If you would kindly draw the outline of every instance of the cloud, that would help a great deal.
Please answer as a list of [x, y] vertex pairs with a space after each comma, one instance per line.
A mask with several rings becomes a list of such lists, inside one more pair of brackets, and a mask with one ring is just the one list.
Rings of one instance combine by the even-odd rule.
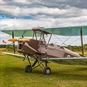
[[53, 8], [57, 7], [61, 9], [66, 8], [68, 6], [80, 8], [87, 8], [87, 7], [86, 3], [87, 5], [87, 0], [75, 0], [77, 1], [69, 0], [42, 0], [42, 5], [49, 7], [55, 7]]
[[31, 16], [35, 15], [33, 16], [44, 15], [42, 14], [47, 15], [49, 15], [54, 17], [55, 15], [56, 17], [59, 16], [57, 17], [62, 16], [62, 17], [69, 16], [71, 17], [74, 16], [87, 15], [87, 9], [81, 9], [76, 7], [72, 7], [68, 6], [64, 9], [57, 8], [57, 7], [54, 8], [50, 7], [52, 8], [44, 7], [31, 7], [33, 8], [26, 7], [22, 7], [16, 6], [12, 5], [14, 6], [9, 5], [11, 6], [5, 5], [1, 6], [2, 9], [0, 9], [1, 14], [12, 16], [16, 17], [27, 16]]
[[[72, 0], [0, 0], [0, 30], [13, 29], [31, 29], [31, 28], [40, 26], [41, 27], [54, 27], [77, 26], [86, 25], [87, 27], [87, 0], [74, 0], [76, 1]], [[10, 38], [12, 37], [8, 35], [0, 32], [0, 44], [3, 38], [4, 39], [7, 41], [8, 38]], [[73, 39], [71, 39], [72, 41], [70, 42], [67, 41], [66, 44], [72, 43]], [[53, 40], [53, 42], [56, 42], [57, 40], [55, 37]], [[81, 42], [77, 42], [72, 45], [76, 45], [80, 43]], [[58, 40], [58, 43], [62, 44], [62, 42]], [[62, 37], [63, 42], [65, 39], [65, 37]], [[85, 38], [84, 42], [87, 43], [87, 41]], [[87, 37], [87, 36], [85, 37], [86, 39]]]
[[74, 2], [71, 0], [0, 0], [0, 5], [1, 3], [0, 8], [1, 8], [0, 11], [0, 21], [1, 21], [0, 25], [0, 29], [26, 29], [39, 26], [46, 27], [53, 27], [66, 26], [87, 25], [87, 4], [86, 6], [87, 0], [77, 0]]

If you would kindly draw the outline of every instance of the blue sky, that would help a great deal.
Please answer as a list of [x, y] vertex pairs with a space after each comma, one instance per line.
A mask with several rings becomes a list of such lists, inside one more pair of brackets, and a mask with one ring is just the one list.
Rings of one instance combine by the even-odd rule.
[[[87, 0], [74, 0], [76, 1], [70, 0], [0, 0], [0, 30], [13, 29], [31, 29], [31, 28], [40, 26], [41, 27], [59, 27], [72, 26], [87, 25]], [[6, 35], [1, 33], [0, 34], [0, 40], [4, 39], [8, 40], [6, 39], [10, 36], [3, 37]]]

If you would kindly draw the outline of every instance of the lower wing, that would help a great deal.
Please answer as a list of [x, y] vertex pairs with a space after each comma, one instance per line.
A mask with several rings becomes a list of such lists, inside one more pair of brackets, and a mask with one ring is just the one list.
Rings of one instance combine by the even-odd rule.
[[5, 52], [3, 52], [4, 54], [17, 57], [20, 58], [25, 58], [25, 56], [18, 54], [11, 53]]
[[[87, 57], [74, 57], [76, 58], [73, 57], [71, 58], [42, 58], [42, 62], [43, 61], [47, 60], [45, 61], [51, 61], [61, 64], [74, 65], [87, 65]], [[14, 56], [20, 58], [25, 58], [25, 56], [23, 55], [16, 54], [5, 52], [3, 53], [11, 56]]]
[[57, 63], [70, 65], [87, 65], [87, 57], [78, 57], [74, 58], [43, 58], [42, 60], [52, 61]]

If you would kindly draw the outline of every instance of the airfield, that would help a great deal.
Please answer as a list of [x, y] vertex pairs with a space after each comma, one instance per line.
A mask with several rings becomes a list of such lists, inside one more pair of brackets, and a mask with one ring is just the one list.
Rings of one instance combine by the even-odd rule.
[[[3, 51], [0, 51], [0, 87], [25, 87], [23, 86], [28, 87], [87, 87], [87, 66], [70, 65], [66, 65], [58, 64], [51, 62], [49, 62], [48, 66], [50, 66], [52, 71], [51, 75], [43, 75], [42, 73], [42, 69], [39, 67], [35, 69], [30, 73], [25, 73], [24, 70], [25, 66], [28, 64], [27, 60], [23, 61], [22, 60], [22, 59], [10, 56], [3, 54]], [[87, 53], [86, 54], [87, 56]], [[33, 60], [32, 61], [33, 63]]]

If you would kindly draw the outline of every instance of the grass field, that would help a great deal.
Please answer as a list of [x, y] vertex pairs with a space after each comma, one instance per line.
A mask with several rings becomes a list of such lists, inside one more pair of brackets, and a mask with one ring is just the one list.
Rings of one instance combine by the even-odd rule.
[[52, 74], [50, 75], [43, 75], [42, 73], [42, 69], [39, 67], [35, 69], [30, 73], [25, 73], [24, 70], [25, 66], [28, 64], [27, 60], [23, 61], [22, 60], [22, 59], [17, 58], [8, 56], [3, 54], [4, 53], [0, 52], [0, 87], [87, 87], [87, 66], [66, 65], [63, 65], [50, 62], [49, 65], [50, 66], [52, 70]]

